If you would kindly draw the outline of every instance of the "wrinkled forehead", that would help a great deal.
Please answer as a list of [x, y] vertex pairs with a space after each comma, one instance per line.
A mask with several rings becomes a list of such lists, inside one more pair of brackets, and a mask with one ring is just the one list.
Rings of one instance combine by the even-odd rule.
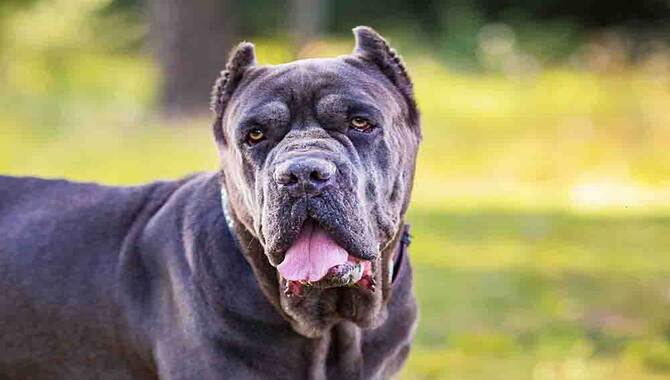
[[387, 112], [401, 112], [401, 98], [388, 79], [375, 69], [354, 58], [331, 58], [327, 59], [313, 59], [297, 61], [282, 65], [254, 67], [245, 77], [228, 107], [229, 116], [238, 116], [261, 108], [268, 103], [285, 105], [291, 113], [313, 110], [319, 108], [344, 107], [351, 103], [365, 104], [373, 108], [383, 109]]

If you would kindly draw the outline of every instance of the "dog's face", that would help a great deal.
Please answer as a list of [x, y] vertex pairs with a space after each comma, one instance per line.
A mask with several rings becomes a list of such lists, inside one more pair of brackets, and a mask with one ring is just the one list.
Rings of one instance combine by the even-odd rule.
[[354, 54], [335, 58], [306, 60], [275, 66], [256, 66], [252, 44], [243, 44], [238, 47], [214, 90], [213, 107], [217, 115], [214, 130], [220, 151], [225, 183], [235, 218], [259, 242], [268, 265], [255, 269], [256, 273], [271, 271], [278, 290], [278, 304], [299, 333], [315, 337], [338, 320], [347, 319], [368, 328], [384, 318], [384, 303], [389, 287], [393, 243], [397, 241], [411, 188], [416, 153], [420, 137], [417, 112], [409, 78], [400, 60], [381, 37], [369, 28], [356, 28], [357, 45]]

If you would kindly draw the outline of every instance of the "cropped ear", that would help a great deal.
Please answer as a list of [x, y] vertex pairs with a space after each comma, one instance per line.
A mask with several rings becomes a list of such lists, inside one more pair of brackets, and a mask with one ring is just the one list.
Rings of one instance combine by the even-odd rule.
[[225, 144], [225, 139], [222, 128], [223, 116], [227, 103], [231, 97], [242, 78], [246, 70], [256, 64], [255, 51], [254, 44], [247, 42], [243, 42], [231, 50], [228, 61], [225, 68], [215, 82], [212, 92], [210, 105], [210, 109], [214, 112], [216, 118], [213, 125], [213, 130], [216, 141], [220, 144]]
[[398, 89], [407, 102], [410, 120], [413, 125], [418, 127], [419, 115], [414, 96], [413, 85], [402, 59], [380, 34], [371, 28], [366, 26], [358, 26], [352, 30], [355, 36], [356, 44], [354, 50], [354, 54], [376, 65], [380, 70]]

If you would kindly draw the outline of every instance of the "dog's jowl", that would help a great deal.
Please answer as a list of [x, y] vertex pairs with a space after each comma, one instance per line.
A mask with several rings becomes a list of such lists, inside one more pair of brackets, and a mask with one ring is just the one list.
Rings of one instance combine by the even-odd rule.
[[399, 371], [408, 354], [417, 315], [406, 248], [408, 241], [404, 215], [408, 205], [420, 135], [419, 117], [409, 76], [397, 53], [372, 28], [355, 28], [356, 45], [352, 54], [335, 58], [302, 60], [275, 66], [256, 64], [253, 44], [239, 44], [212, 90], [213, 131], [221, 166], [219, 173], [204, 173], [173, 182], [159, 182], [137, 187], [114, 187], [31, 178], [0, 177], [0, 379], [387, 379]]

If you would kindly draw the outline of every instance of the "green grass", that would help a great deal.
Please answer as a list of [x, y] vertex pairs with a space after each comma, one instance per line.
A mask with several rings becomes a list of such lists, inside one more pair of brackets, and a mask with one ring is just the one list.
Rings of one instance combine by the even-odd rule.
[[415, 240], [410, 250], [415, 270], [416, 291], [419, 296], [421, 320], [412, 357], [404, 374], [407, 379], [658, 379], [670, 376], [670, 261], [670, 217], [630, 217], [586, 216], [567, 213], [505, 212], [495, 211], [440, 212], [414, 210], [411, 215]]

